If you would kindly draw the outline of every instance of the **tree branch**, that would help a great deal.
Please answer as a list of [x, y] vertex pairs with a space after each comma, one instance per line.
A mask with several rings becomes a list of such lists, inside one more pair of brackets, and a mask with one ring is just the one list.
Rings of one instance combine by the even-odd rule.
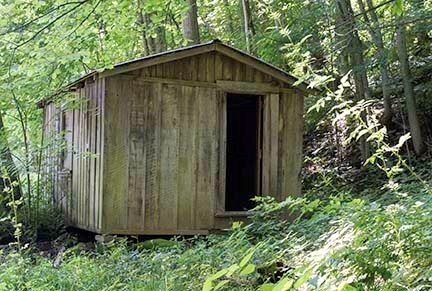
[[86, 22], [95, 11], [99, 5], [102, 1], [103, 0], [99, 0], [92, 9], [86, 16], [79, 24], [79, 25], [75, 27], [72, 31], [58, 42], [59, 43], [60, 43], [71, 36], [74, 33]]
[[23, 46], [33, 40], [37, 38], [37, 36], [41, 34], [43, 31], [47, 29], [53, 25], [59, 20], [70, 13], [76, 10], [76, 9], [84, 4], [90, 0], [82, 0], [84, 1], [77, 2], [78, 4], [70, 9], [61, 14], [55, 18], [36, 32], [35, 34], [26, 40], [22, 42], [15, 47], [15, 49], [17, 49]]
[[66, 6], [74, 4], [79, 4], [83, 2], [86, 2], [87, 0], [85, 1], [73, 1], [64, 3], [52, 8], [45, 13], [34, 18], [24, 23], [19, 26], [7, 31], [0, 33], [0, 36], [2, 36], [6, 35], [10, 33], [16, 32], [20, 30], [24, 29], [30, 25], [54, 12], [55, 11], [60, 9]]

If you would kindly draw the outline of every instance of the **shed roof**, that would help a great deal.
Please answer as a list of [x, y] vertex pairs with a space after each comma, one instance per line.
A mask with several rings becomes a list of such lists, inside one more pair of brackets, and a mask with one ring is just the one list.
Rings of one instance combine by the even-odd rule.
[[[67, 85], [65, 89], [73, 90], [81, 86], [84, 81], [90, 78], [102, 78], [132, 71], [142, 68], [155, 65], [173, 61], [184, 58], [204, 53], [215, 51], [232, 58], [240, 62], [250, 66], [279, 80], [290, 85], [298, 82], [299, 78], [286, 72], [281, 69], [247, 53], [238, 49], [223, 43], [220, 40], [216, 39], [208, 42], [175, 49], [119, 63], [114, 65], [112, 69], [98, 70], [94, 70], [84, 75]], [[309, 83], [302, 82], [296, 87], [305, 92], [315, 92], [314, 89], [309, 88]], [[42, 107], [49, 98], [46, 98], [37, 104]]]
[[[207, 42], [171, 50], [115, 64], [112, 69], [108, 69], [101, 71], [95, 70], [84, 75], [67, 86], [67, 87], [72, 88], [76, 86], [91, 77], [104, 77], [111, 76], [139, 69], [145, 67], [168, 62], [208, 52], [216, 51], [263, 72], [281, 81], [292, 85], [300, 79], [264, 61], [245, 52], [223, 43], [218, 39]], [[311, 91], [305, 81], [296, 86], [303, 91]]]

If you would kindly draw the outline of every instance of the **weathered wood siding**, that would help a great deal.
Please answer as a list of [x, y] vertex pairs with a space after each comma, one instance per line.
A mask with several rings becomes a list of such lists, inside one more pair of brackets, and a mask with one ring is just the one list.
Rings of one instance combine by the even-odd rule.
[[282, 200], [291, 195], [297, 196], [301, 194], [301, 173], [303, 158], [303, 129], [304, 97], [302, 92], [297, 90], [292, 90], [292, 92], [284, 92], [280, 94], [279, 105], [279, 127], [278, 132], [279, 136], [278, 140], [277, 169], [278, 172], [276, 181], [277, 185], [277, 193], [279, 193], [279, 199]]
[[272, 77], [216, 52], [212, 52], [193, 57], [148, 67], [121, 75], [108, 77], [106, 81], [106, 99], [104, 181], [103, 229], [108, 232], [136, 234], [177, 233], [192, 233], [226, 226], [229, 218], [216, 218], [216, 213], [224, 208], [226, 127], [226, 90], [218, 88], [217, 81], [237, 81], [255, 85], [266, 84], [277, 92], [268, 92], [264, 88], [260, 95], [264, 95], [263, 167], [262, 180], [263, 194], [271, 195], [280, 200], [290, 195], [300, 195], [300, 173], [302, 157], [303, 96], [296, 90], [282, 90], [280, 94], [277, 88], [285, 86]]
[[214, 195], [216, 191], [218, 167], [218, 123], [216, 90], [212, 88], [193, 87], [189, 86], [146, 82], [126, 77], [114, 77], [106, 79], [107, 88], [106, 103], [107, 117], [105, 122], [106, 134], [105, 150], [104, 203], [104, 218], [105, 228], [113, 232], [144, 233], [171, 233], [213, 228]]
[[217, 52], [212, 52], [186, 58], [171, 62], [156, 65], [143, 68], [130, 73], [143, 77], [171, 79], [190, 81], [210, 82], [213, 83], [217, 80], [252, 82], [264, 82], [271, 83], [278, 86], [284, 86], [284, 84], [271, 76], [261, 72], [243, 63], [237, 61], [229, 57]]
[[102, 203], [103, 197], [102, 172], [103, 166], [103, 142], [104, 92], [104, 79], [93, 82], [86, 82], [85, 86], [77, 91], [78, 108], [73, 110], [73, 140], [72, 144], [73, 152], [72, 175], [72, 194], [73, 199], [71, 200], [72, 210], [68, 216], [72, 224], [93, 231], [99, 231], [102, 227]]
[[301, 190], [300, 179], [302, 156], [303, 112], [303, 93], [265, 73], [216, 51], [212, 51], [191, 57], [138, 69], [123, 74], [85, 81], [82, 88], [77, 90], [78, 105], [64, 113], [52, 103], [45, 106], [45, 136], [70, 129], [64, 136], [68, 145], [67, 155], [63, 157], [53, 151], [47, 155], [47, 163], [52, 171], [46, 174], [54, 182], [51, 190], [57, 202], [62, 208], [69, 223], [81, 228], [101, 233], [150, 234], [193, 234], [224, 227], [232, 220], [239, 220], [228, 216], [217, 216], [224, 211], [226, 151], [226, 103], [227, 93], [243, 93], [263, 96], [262, 176], [261, 181], [263, 193], [281, 200], [290, 195], [299, 195]]
[[[95, 82], [87, 82], [84, 87], [76, 91], [76, 100], [67, 105], [59, 105], [52, 102], [45, 107], [45, 120], [44, 129], [45, 141], [48, 146], [44, 160], [49, 174], [49, 182], [45, 185], [52, 185], [52, 194], [55, 202], [63, 212], [67, 223], [92, 231], [101, 231], [102, 201], [102, 184], [103, 114], [104, 80], [99, 80]], [[64, 141], [65, 148], [60, 147]]]
[[302, 164], [303, 123], [303, 96], [298, 90], [292, 90], [277, 94], [272, 93], [266, 95], [264, 100], [263, 145], [263, 178], [262, 176], [263, 193], [275, 196], [278, 200], [282, 200], [291, 195], [299, 195], [301, 191], [300, 179], [300, 175]]

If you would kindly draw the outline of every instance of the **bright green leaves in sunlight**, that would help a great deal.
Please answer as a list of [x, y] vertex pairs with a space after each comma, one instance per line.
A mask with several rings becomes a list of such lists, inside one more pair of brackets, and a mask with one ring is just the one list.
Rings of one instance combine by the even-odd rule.
[[[254, 273], [256, 268], [254, 264], [250, 263], [251, 260], [255, 253], [258, 248], [251, 248], [242, 259], [239, 263], [234, 264], [224, 269], [223, 269], [212, 275], [208, 276], [203, 285], [202, 291], [214, 291], [218, 290], [229, 283], [231, 280], [235, 280], [236, 277], [244, 277]], [[224, 280], [217, 281], [222, 278]]]
[[396, 0], [392, 3], [394, 4], [391, 6], [392, 13], [398, 16], [402, 15], [403, 13], [404, 7], [403, 0]]

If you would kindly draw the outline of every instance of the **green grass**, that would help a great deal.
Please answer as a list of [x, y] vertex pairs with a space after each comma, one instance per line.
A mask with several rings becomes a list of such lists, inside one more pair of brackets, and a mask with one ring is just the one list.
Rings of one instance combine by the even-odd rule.
[[[425, 290], [432, 289], [432, 195], [424, 184], [405, 178], [389, 184], [375, 191], [370, 189], [353, 197], [352, 193], [345, 192], [329, 194], [324, 202], [312, 197], [321, 197], [325, 194], [311, 191], [306, 198], [291, 199], [279, 204], [265, 198], [256, 210], [251, 225], [236, 224], [230, 234], [186, 239], [178, 238], [175, 243], [168, 246], [148, 249], [141, 244], [132, 244], [120, 239], [90, 251], [80, 250], [78, 246], [67, 249], [62, 256], [59, 266], [53, 267], [53, 258], [47, 258], [29, 250], [22, 253], [11, 252], [0, 254], [0, 290], [201, 290], [205, 281], [213, 275], [214, 281], [207, 280], [208, 291], [219, 283], [222, 290], [277, 290], [277, 283], [282, 281], [293, 289], [310, 290]], [[278, 212], [287, 208], [301, 216], [292, 223], [278, 220]], [[255, 252], [249, 261], [241, 266], [240, 261], [251, 251]], [[248, 271], [243, 271], [249, 263]], [[218, 278], [214, 274], [224, 274]]]

